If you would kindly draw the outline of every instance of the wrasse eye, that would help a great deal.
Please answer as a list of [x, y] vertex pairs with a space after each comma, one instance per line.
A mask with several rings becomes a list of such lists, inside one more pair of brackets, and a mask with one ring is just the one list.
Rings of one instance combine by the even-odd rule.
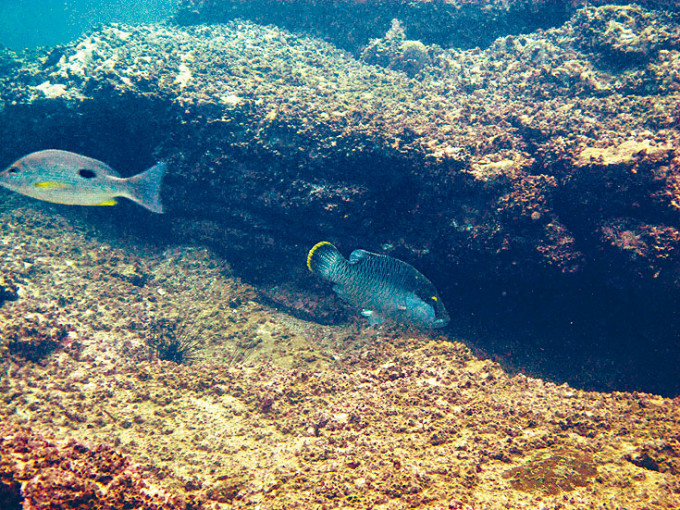
[[80, 169], [78, 172], [80, 176], [86, 179], [91, 179], [95, 177], [96, 177], [96, 173], [92, 170], [86, 169]]
[[19, 168], [17, 167], [11, 167], [8, 169], [8, 173], [13, 174], [15, 174], [19, 172]]

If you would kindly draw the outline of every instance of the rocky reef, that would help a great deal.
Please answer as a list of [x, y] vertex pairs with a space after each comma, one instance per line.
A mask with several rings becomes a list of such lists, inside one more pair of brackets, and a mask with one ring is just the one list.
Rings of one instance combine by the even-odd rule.
[[[674, 508], [680, 506], [678, 399], [680, 388], [676, 367], [680, 364], [680, 154], [680, 16], [659, 0], [633, 5], [569, 2], [493, 2], [482, 12], [479, 2], [381, 2], [362, 30], [341, 30], [348, 19], [332, 9], [335, 25], [294, 16], [297, 8], [319, 15], [319, 2], [262, 2], [182, 2], [174, 24], [99, 27], [70, 44], [27, 53], [0, 52], [0, 167], [35, 149], [56, 148], [87, 154], [130, 176], [162, 159], [170, 165], [162, 192], [167, 214], [154, 216], [127, 202], [113, 208], [82, 209], [38, 203], [4, 191], [0, 208], [0, 414], [1, 420], [0, 503], [47, 509], [42, 494], [54, 489], [61, 499], [49, 508], [82, 508], [86, 505], [197, 508], [531, 508]], [[303, 268], [307, 249], [325, 238], [347, 253], [358, 247], [397, 256], [418, 267], [439, 287], [453, 322], [439, 337], [394, 328], [370, 329]], [[333, 2], [349, 16], [377, 6], [376, 2]], [[471, 15], [482, 16], [499, 31], [480, 30]], [[450, 25], [475, 27], [466, 39]], [[191, 27], [193, 21], [227, 21]]]
[[[373, 330], [359, 320], [343, 326], [325, 326], [298, 319], [269, 306], [255, 288], [241, 281], [223, 259], [204, 247], [146, 243], [100, 210], [85, 211], [10, 198], [10, 207], [0, 213], [0, 272], [13, 275], [19, 298], [0, 306], [0, 505], [5, 509], [151, 509], [211, 510], [253, 507], [268, 508], [485, 509], [584, 508], [671, 509], [680, 506], [680, 401], [642, 392], [590, 392], [503, 370], [498, 363], [478, 357], [459, 340], [388, 328]], [[53, 348], [32, 360], [10, 348], [13, 333], [30, 317], [43, 332], [53, 323], [67, 325], [68, 334]], [[161, 323], [169, 337], [169, 323], [184, 325], [182, 334], [194, 344], [193, 358], [163, 360], [155, 339]]]
[[[106, 26], [71, 44], [28, 55], [3, 54], [0, 81], [0, 158], [7, 163], [25, 153], [47, 147], [72, 150], [101, 159], [128, 176], [164, 158], [171, 169], [162, 195], [170, 214], [151, 223], [135, 222], [138, 234], [207, 243], [225, 255], [244, 278], [262, 285], [271, 299], [301, 316], [330, 322], [347, 315], [336, 300], [321, 308], [307, 296], [323, 293], [302, 267], [307, 249], [322, 238], [332, 241], [347, 253], [357, 247], [394, 255], [414, 264], [433, 280], [454, 312], [453, 329], [459, 333], [490, 329], [479, 337], [505, 337], [489, 351], [548, 349], [559, 365], [574, 337], [582, 340], [569, 351], [624, 352], [623, 362], [636, 361], [626, 377], [665, 377], [680, 360], [677, 344], [680, 265], [678, 129], [680, 31], [677, 13], [631, 5], [582, 6], [569, 6], [569, 19], [556, 18], [558, 27], [498, 38], [485, 49], [460, 50], [420, 40], [407, 22], [393, 20], [384, 33], [350, 54], [325, 41], [273, 26], [264, 27], [245, 20], [205, 26]], [[671, 394], [678, 389], [674, 378], [640, 386], [640, 379], [626, 384]], [[255, 7], [256, 2], [201, 2], [209, 16], [230, 5]], [[114, 213], [125, 222], [139, 211], [125, 206]], [[497, 2], [489, 10], [513, 8], [527, 3]], [[525, 366], [531, 356], [521, 355], [515, 366]], [[435, 2], [409, 2], [416, 5], [454, 6]], [[535, 344], [525, 339], [537, 330]]]

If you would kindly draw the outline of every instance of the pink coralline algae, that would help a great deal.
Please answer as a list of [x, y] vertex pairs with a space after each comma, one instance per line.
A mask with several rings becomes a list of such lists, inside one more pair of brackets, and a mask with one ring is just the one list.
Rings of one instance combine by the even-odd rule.
[[131, 508], [143, 510], [186, 510], [200, 508], [200, 504], [193, 504], [166, 493], [146, 483], [137, 471], [135, 465], [126, 457], [106, 446], [100, 445], [91, 447], [74, 440], [62, 442], [55, 441], [32, 430], [4, 423], [0, 428], [0, 508], [11, 510], [56, 510], [97, 509], [101, 510]]

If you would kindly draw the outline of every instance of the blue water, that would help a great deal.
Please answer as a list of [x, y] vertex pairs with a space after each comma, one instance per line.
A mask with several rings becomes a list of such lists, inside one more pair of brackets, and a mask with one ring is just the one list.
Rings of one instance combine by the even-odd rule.
[[97, 24], [110, 22], [133, 23], [146, 23], [166, 20], [172, 13], [178, 0], [0, 0], [0, 45], [16, 50], [41, 46], [51, 46], [69, 42]]

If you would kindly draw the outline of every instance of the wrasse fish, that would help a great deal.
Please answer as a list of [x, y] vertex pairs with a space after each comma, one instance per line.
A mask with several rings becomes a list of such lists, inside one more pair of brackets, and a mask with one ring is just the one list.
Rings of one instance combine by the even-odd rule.
[[450, 318], [433, 284], [421, 273], [409, 264], [395, 258], [358, 249], [352, 252], [346, 260], [333, 244], [325, 241], [315, 245], [308, 254], [307, 263], [309, 270], [334, 284], [333, 290], [344, 300], [362, 309], [362, 315], [368, 317], [370, 325], [380, 324], [384, 318], [426, 328], [437, 328], [446, 326]]

